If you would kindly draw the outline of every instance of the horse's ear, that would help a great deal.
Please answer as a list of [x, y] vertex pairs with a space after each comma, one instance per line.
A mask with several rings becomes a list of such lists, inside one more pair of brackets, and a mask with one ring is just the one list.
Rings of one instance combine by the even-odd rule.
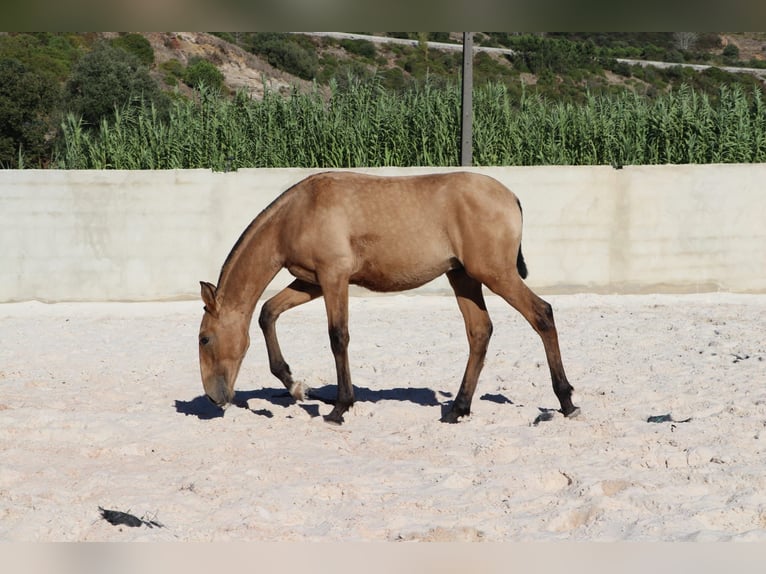
[[205, 310], [216, 317], [218, 313], [216, 297], [216, 286], [208, 282], [200, 281], [201, 289], [201, 297], [205, 305]]

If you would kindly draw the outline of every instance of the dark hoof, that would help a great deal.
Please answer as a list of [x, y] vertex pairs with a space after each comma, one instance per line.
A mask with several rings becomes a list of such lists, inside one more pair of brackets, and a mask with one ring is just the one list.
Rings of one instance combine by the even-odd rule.
[[336, 425], [342, 425], [344, 422], [343, 412], [345, 411], [339, 410], [336, 406], [329, 414], [324, 416], [323, 418], [325, 422]]
[[446, 413], [440, 420], [444, 423], [455, 424], [459, 422], [460, 417], [466, 415], [459, 414], [451, 410]]

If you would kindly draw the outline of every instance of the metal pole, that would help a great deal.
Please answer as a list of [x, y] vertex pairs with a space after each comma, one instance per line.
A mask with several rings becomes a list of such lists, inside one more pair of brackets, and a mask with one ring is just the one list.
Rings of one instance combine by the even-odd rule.
[[461, 166], [472, 166], [472, 94], [473, 72], [473, 32], [463, 32], [463, 57], [462, 80], [462, 107], [461, 130]]

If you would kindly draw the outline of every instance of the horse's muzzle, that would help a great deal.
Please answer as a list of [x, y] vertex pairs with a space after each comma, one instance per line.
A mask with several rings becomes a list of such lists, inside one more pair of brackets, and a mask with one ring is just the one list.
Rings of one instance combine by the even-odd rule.
[[225, 409], [232, 402], [234, 393], [227, 390], [226, 381], [224, 377], [216, 377], [213, 385], [206, 385], [205, 395], [209, 401], [220, 408]]
[[206, 394], [206, 398], [213, 404], [221, 409], [225, 411], [229, 406], [233, 402], [229, 401], [218, 401], [214, 400], [211, 396]]

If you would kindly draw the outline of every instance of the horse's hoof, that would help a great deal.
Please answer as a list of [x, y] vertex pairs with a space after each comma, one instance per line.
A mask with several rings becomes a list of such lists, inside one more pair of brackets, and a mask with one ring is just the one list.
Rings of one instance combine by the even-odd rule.
[[324, 421], [329, 424], [340, 426], [344, 423], [344, 419], [342, 415], [335, 415], [332, 413], [323, 416]]
[[294, 382], [291, 387], [289, 391], [294, 400], [299, 401], [304, 401], [307, 397], [310, 389], [305, 383], [301, 382]]
[[461, 415], [453, 411], [449, 411], [440, 419], [442, 423], [454, 424], [458, 423]]
[[344, 423], [344, 419], [343, 414], [345, 411], [336, 407], [328, 414], [323, 417], [325, 422], [336, 425], [341, 425]]
[[581, 409], [578, 407], [574, 407], [572, 411], [570, 413], [566, 414], [565, 415], [566, 418], [574, 418], [578, 417], [581, 413]]

